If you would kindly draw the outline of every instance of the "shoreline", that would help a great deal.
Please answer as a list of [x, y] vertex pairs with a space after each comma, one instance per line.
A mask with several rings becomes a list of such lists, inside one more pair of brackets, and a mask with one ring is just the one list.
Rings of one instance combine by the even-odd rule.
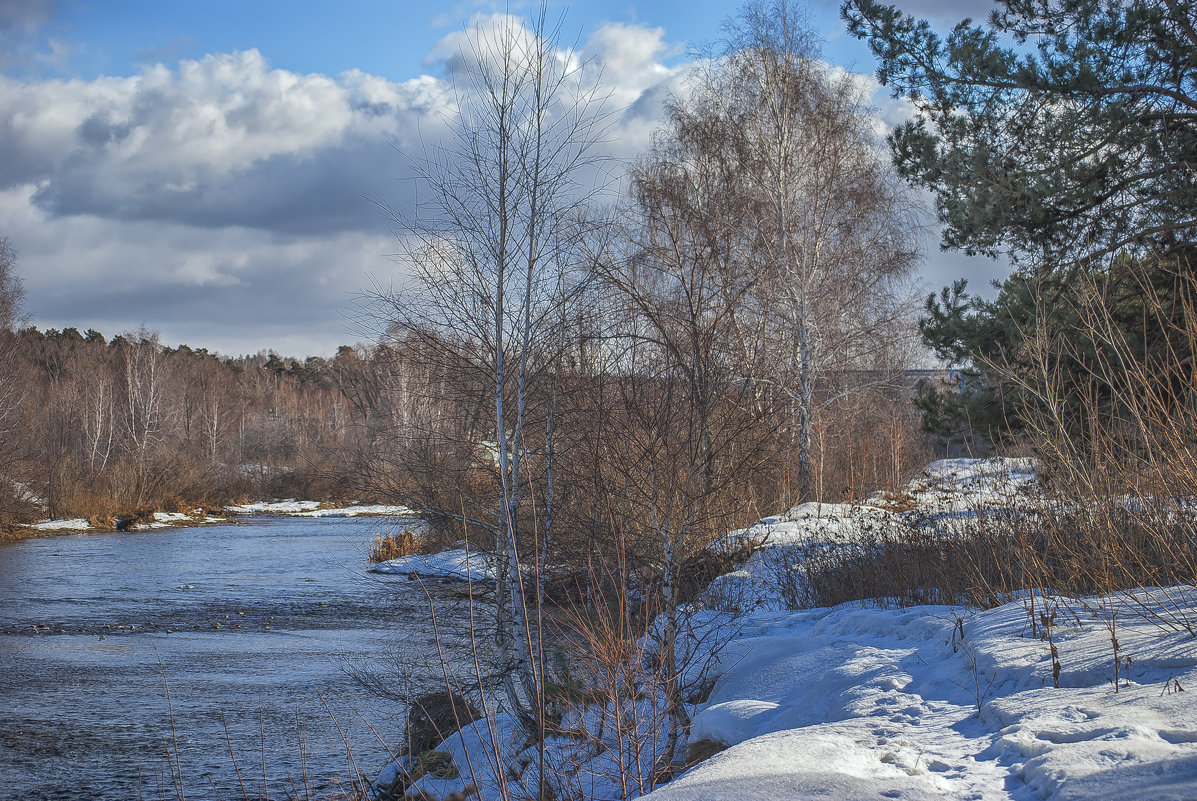
[[[562, 701], [560, 723], [541, 749], [510, 712], [485, 712], [434, 741], [383, 766], [371, 785], [376, 798], [476, 799], [490, 801], [537, 794], [542, 776], [559, 798], [619, 798], [632, 786], [659, 801], [698, 801], [749, 796], [766, 801], [811, 797], [840, 801], [863, 798], [971, 798], [1000, 801], [1024, 798], [1197, 798], [1197, 699], [1184, 690], [1197, 683], [1197, 586], [1183, 583], [1068, 595], [1041, 587], [1016, 590], [986, 609], [950, 602], [905, 604], [882, 596], [811, 607], [796, 607], [777, 578], [811, 551], [869, 539], [904, 515], [937, 522], [948, 537], [986, 513], [1033, 513], [1042, 499], [1036, 465], [1030, 459], [938, 460], [921, 469], [902, 492], [841, 504], [803, 504], [726, 536], [758, 541], [757, 550], [737, 569], [716, 578], [688, 621], [686, 659], [677, 676], [690, 693], [681, 700], [689, 725], [674, 749], [663, 734], [671, 723], [670, 703], [651, 673], [628, 674], [628, 665], [651, 664], [654, 645], [648, 636], [632, 644], [633, 659], [596, 663], [588, 689], [617, 688], [593, 701], [591, 692]], [[389, 573], [412, 573], [438, 566], [426, 556], [391, 560]], [[440, 568], [453, 569], [453, 553], [442, 553]]]
[[196, 528], [241, 522], [250, 517], [294, 517], [298, 518], [347, 517], [409, 518], [417, 516], [411, 509], [396, 505], [360, 504], [354, 502], [343, 502], [285, 499], [232, 504], [213, 509], [197, 507], [190, 512], [171, 512], [157, 510], [110, 518], [111, 522], [96, 523], [84, 518], [44, 520], [33, 524], [14, 524], [0, 529], [0, 544], [13, 543], [37, 538], [86, 534], [137, 533], [184, 528]]

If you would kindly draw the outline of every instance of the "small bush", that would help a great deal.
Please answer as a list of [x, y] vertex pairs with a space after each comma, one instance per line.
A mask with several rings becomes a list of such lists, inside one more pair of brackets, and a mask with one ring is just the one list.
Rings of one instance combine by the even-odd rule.
[[87, 518], [88, 523], [91, 528], [101, 531], [115, 531], [118, 523], [117, 519], [114, 515], [108, 514], [101, 514], [92, 516]]

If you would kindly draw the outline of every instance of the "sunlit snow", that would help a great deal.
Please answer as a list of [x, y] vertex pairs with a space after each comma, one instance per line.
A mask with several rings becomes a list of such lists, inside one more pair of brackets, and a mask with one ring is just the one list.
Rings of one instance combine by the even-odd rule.
[[[1197, 677], [1197, 591], [1188, 586], [1067, 600], [1035, 592], [988, 611], [945, 606], [878, 609], [861, 604], [788, 612], [771, 593], [760, 556], [806, 542], [851, 538], [864, 526], [889, 524], [901, 513], [959, 514], [1022, 504], [1035, 494], [1034, 464], [1026, 460], [950, 460], [934, 463], [918, 475], [900, 497], [875, 497], [861, 505], [802, 505], [739, 533], [765, 542], [765, 548], [729, 579], [754, 588], [759, 604], [735, 617], [736, 634], [717, 656], [717, 681], [708, 698], [692, 707], [691, 742], [705, 740], [727, 747], [649, 794], [660, 801], [720, 799], [957, 799], [998, 800], [1141, 799], [1148, 801], [1197, 798]], [[493, 721], [494, 739], [480, 722], [443, 744], [463, 774], [461, 779], [420, 778], [417, 788], [438, 798], [474, 783], [481, 799], [505, 797], [492, 765], [496, 739], [505, 758], [506, 782], [533, 787], [538, 760], [519, 750], [511, 720], [501, 714]], [[594, 743], [550, 737], [546, 765], [559, 765], [590, 798], [615, 798], [623, 791], [613, 777], [622, 758], [614, 742]], [[1058, 612], [1051, 632], [1060, 663], [1059, 688], [1053, 686], [1051, 648], [1040, 614], [1054, 608]], [[395, 776], [397, 764], [380, 775], [380, 787]], [[727, 619], [708, 612], [713, 625]], [[443, 554], [446, 564], [462, 556]]]

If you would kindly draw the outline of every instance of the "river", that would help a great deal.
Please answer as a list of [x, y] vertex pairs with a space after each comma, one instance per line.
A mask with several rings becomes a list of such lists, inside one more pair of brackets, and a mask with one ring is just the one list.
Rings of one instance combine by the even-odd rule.
[[348, 667], [365, 663], [384, 671], [401, 655], [433, 651], [426, 601], [410, 582], [366, 573], [368, 547], [386, 520], [269, 518], [224, 525], [147, 532], [58, 536], [0, 545], [0, 799], [238, 799], [318, 797], [352, 781], [356, 768], [370, 778], [387, 762], [388, 750], [401, 740], [402, 706], [360, 689]]

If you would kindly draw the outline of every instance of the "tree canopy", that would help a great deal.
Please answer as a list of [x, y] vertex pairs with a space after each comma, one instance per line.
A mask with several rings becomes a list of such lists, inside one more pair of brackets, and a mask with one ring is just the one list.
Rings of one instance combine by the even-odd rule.
[[964, 19], [944, 38], [930, 25], [873, 0], [847, 0], [841, 10], [851, 33], [867, 42], [879, 61], [878, 79], [914, 104], [917, 114], [888, 137], [900, 174], [935, 194], [944, 248], [991, 256], [1009, 255], [1017, 268], [992, 302], [967, 295], [963, 280], [929, 300], [921, 328], [926, 343], [943, 359], [967, 368], [963, 394], [925, 392], [920, 399], [926, 427], [945, 435], [976, 434], [998, 440], [1036, 413], [1025, 378], [1038, 368], [1074, 397], [1083, 395], [1107, 413], [1115, 411], [1104, 399], [1121, 397], [1118, 377], [1097, 368], [1109, 362], [1110, 341], [1083, 333], [1097, 303], [1123, 354], [1148, 362], [1176, 349], [1185, 332], [1175, 295], [1191, 269], [1197, 234], [1197, 14], [1188, 0], [1000, 0], [983, 26]]
[[1001, 0], [984, 27], [964, 19], [943, 39], [929, 25], [875, 0], [847, 0], [841, 10], [852, 34], [866, 41], [879, 60], [878, 79], [915, 102], [917, 116], [894, 131], [889, 140], [901, 174], [935, 193], [945, 247], [992, 256], [1006, 252], [1017, 261], [1060, 265], [1088, 262], [1128, 251], [1168, 255], [1191, 245], [1197, 235], [1197, 8], [1187, 0]]

